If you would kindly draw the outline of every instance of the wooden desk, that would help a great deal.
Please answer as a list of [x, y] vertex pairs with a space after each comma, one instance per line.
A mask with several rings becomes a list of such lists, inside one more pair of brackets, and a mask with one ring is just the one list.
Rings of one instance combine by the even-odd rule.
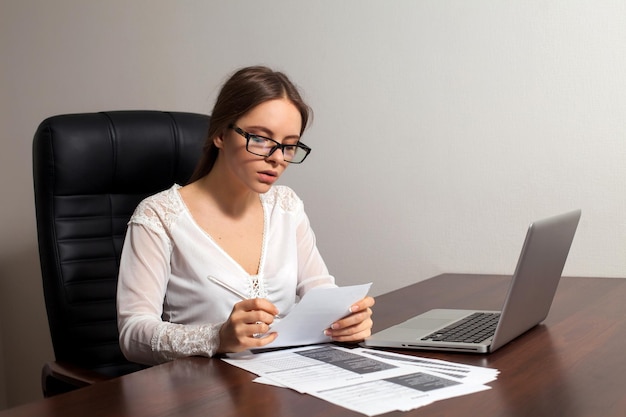
[[[626, 279], [563, 278], [548, 318], [544, 323], [490, 355], [413, 352], [424, 356], [495, 368], [501, 371], [498, 379], [488, 385], [494, 388], [487, 391], [442, 401], [406, 413], [394, 412], [385, 416], [565, 416], [572, 417], [609, 416], [622, 417], [626, 415]], [[0, 412], [0, 416], [47, 416], [80, 417], [119, 416], [146, 417], [169, 416], [275, 416], [356, 416], [361, 415], [307, 395], [302, 395], [288, 389], [253, 383], [254, 375], [215, 359], [189, 357], [66, 394]], [[384, 328], [430, 308], [445, 307], [499, 309], [509, 282], [509, 277], [445, 274], [378, 297], [375, 309], [375, 330]]]

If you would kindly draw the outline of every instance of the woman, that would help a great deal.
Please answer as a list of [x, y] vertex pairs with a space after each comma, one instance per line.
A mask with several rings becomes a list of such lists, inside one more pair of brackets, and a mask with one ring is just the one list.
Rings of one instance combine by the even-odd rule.
[[[137, 363], [154, 364], [180, 357], [195, 355], [210, 356], [265, 346], [281, 335], [274, 333], [260, 339], [257, 335], [266, 333], [276, 316], [285, 312], [312, 287], [335, 285], [319, 253], [302, 202], [291, 189], [285, 186], [273, 186], [289, 164], [303, 162], [311, 149], [299, 141], [309, 118], [309, 109], [294, 86], [284, 74], [262, 67], [248, 67], [237, 71], [223, 86], [212, 113], [208, 135], [201, 159], [188, 185], [182, 187], [176, 185], [141, 202], [130, 220], [121, 259], [117, 299], [121, 349], [128, 359]], [[351, 314], [331, 325], [326, 334], [336, 341], [348, 342], [361, 340], [371, 334], [373, 297], [366, 297], [350, 308]]]

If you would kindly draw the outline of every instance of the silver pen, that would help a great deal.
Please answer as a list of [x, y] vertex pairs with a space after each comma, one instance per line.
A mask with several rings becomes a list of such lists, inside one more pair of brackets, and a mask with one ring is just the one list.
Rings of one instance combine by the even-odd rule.
[[[238, 297], [242, 300], [246, 300], [249, 298], [248, 297], [239, 291], [222, 281], [215, 277], [211, 275], [210, 275], [206, 277], [214, 283], [226, 290], [230, 292]], [[284, 318], [287, 314], [279, 314], [274, 316], [276, 317], [274, 318], [279, 319]]]
[[242, 300], [246, 300], [249, 298], [248, 297], [239, 291], [227, 284], [213, 276], [209, 275], [207, 278], [214, 283], [220, 286], [233, 294], [237, 296]]

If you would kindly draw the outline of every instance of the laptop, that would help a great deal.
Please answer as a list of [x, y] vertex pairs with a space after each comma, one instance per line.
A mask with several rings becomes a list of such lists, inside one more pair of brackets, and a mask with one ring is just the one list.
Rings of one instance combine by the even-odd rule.
[[[491, 353], [541, 322], [547, 317], [579, 222], [581, 210], [570, 212], [534, 222], [529, 226], [516, 269], [512, 278], [504, 304], [501, 311], [482, 311], [450, 309], [434, 309], [376, 333], [366, 339], [363, 344], [369, 347], [377, 347], [483, 353]], [[471, 336], [464, 327], [472, 327], [478, 335]], [[472, 323], [479, 320], [479, 324]]]

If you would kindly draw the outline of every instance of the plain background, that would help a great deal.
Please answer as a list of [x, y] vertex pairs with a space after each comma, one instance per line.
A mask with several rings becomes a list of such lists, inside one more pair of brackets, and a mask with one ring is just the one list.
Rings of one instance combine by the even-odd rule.
[[39, 374], [43, 361], [53, 359], [42, 295], [33, 206], [31, 150], [33, 132], [43, 119], [54, 114], [126, 109], [154, 109], [210, 113], [219, 86], [236, 67], [261, 63], [286, 72], [301, 88], [316, 115], [303, 140], [314, 149], [306, 163], [289, 169], [281, 182], [293, 186], [304, 201], [326, 262], [341, 285], [373, 281], [374, 296], [443, 272], [512, 273], [530, 221], [580, 207], [584, 214], [564, 273], [568, 275], [620, 277], [626, 276], [626, 6], [624, 1], [594, 0], [539, 1], [429, 0], [208, 1], [122, 0], [0, 0], [0, 165], [3, 195], [0, 213], [0, 409], [41, 398]]

